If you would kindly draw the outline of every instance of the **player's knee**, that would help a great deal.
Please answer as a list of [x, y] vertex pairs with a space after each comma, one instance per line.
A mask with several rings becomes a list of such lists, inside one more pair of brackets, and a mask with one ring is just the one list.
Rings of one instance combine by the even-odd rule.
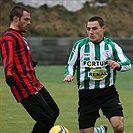
[[123, 133], [124, 131], [124, 126], [122, 122], [121, 124], [117, 124], [113, 127], [115, 132], [116, 133]]
[[115, 133], [123, 133], [124, 132], [124, 128], [123, 117], [115, 116], [117, 117], [112, 117], [110, 120], [111, 123]]

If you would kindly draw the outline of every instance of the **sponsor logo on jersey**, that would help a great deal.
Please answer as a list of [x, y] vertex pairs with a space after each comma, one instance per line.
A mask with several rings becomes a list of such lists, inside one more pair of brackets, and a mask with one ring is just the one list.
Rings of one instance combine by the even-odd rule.
[[94, 61], [84, 61], [85, 68], [86, 67], [106, 67], [108, 65], [108, 61], [107, 60], [105, 61], [96, 60]]
[[106, 70], [102, 69], [93, 69], [88, 73], [88, 77], [89, 77], [93, 80], [101, 80], [105, 78], [108, 74]]

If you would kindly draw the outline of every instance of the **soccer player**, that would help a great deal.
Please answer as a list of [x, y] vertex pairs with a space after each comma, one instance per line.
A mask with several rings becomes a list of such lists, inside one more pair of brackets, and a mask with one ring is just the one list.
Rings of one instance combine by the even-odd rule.
[[107, 126], [103, 125], [99, 128], [94, 128], [96, 120], [99, 116], [99, 110], [101, 109], [103, 113], [109, 121], [113, 127], [114, 133], [124, 133], [124, 124], [123, 111], [122, 105], [119, 99], [119, 95], [115, 87], [116, 74], [117, 70], [123, 72], [131, 69], [131, 62], [123, 52], [123, 51], [119, 45], [108, 38], [104, 37], [104, 33], [106, 29], [103, 18], [95, 16], [88, 20], [87, 25], [87, 31], [88, 37], [77, 41], [74, 45], [70, 54], [68, 62], [65, 68], [65, 75], [64, 82], [70, 82], [74, 80], [74, 73], [77, 68], [77, 82], [79, 90], [79, 105], [78, 112], [79, 120], [78, 118], [80, 133], [107, 133]]
[[46, 89], [39, 81], [36, 77], [34, 67], [36, 66], [36, 62], [33, 62], [31, 56], [31, 52], [27, 42], [26, 41], [22, 33], [27, 31], [29, 26], [31, 23], [31, 19], [29, 9], [28, 11], [25, 7], [17, 6], [16, 6], [12, 8], [12, 9], [9, 16], [11, 21], [9, 29], [5, 32], [0, 41], [0, 46], [2, 58], [5, 74], [6, 82], [10, 88], [14, 96], [18, 102], [20, 102], [29, 114], [36, 122], [33, 128], [32, 133], [48, 133], [51, 128], [54, 124], [59, 114], [59, 109], [57, 105], [49, 93]]

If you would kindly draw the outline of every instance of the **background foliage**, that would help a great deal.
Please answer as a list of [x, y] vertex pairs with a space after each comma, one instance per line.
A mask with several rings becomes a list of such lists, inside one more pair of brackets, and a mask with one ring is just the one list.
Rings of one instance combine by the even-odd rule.
[[[82, 10], [75, 12], [71, 12], [67, 11], [64, 7], [60, 6], [56, 6], [52, 8], [49, 8], [45, 5], [44, 5], [37, 9], [29, 7], [27, 8], [31, 11], [32, 19], [32, 26], [31, 24], [29, 31], [24, 35], [26, 36], [30, 36], [35, 37], [33, 36], [40, 37], [85, 37], [86, 35], [86, 23], [89, 18], [95, 15], [97, 15], [101, 16], [105, 20], [107, 27], [107, 29], [106, 36], [111, 37], [130, 37], [132, 36], [133, 28], [133, 4], [132, 0], [111, 0], [113, 1], [107, 5], [109, 6], [103, 7], [96, 7], [98, 8], [93, 7], [89, 7], [88, 1], [84, 4], [84, 8]], [[22, 5], [22, 3], [15, 3], [10, 0], [1, 0], [0, 7], [0, 35], [8, 28], [9, 24], [9, 20], [8, 15], [11, 8], [15, 5]]]

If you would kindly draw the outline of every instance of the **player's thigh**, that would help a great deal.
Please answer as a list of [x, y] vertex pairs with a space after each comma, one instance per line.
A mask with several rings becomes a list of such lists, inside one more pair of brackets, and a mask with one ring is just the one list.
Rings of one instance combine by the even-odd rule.
[[30, 115], [34, 120], [36, 120], [40, 119], [40, 115], [43, 119], [45, 117], [47, 119], [52, 119], [54, 117], [54, 113], [53, 111], [47, 103], [40, 93], [36, 93], [38, 94], [33, 94], [28, 97], [24, 99], [20, 102]]
[[100, 116], [98, 112], [99, 111], [91, 112], [93, 113], [82, 112], [81, 110], [78, 120], [79, 124], [79, 128], [80, 130], [85, 129], [91, 128], [95, 126], [96, 119]]
[[49, 106], [53, 111], [55, 115], [56, 118], [59, 114], [59, 110], [58, 106], [55, 101], [47, 90], [48, 89], [44, 88], [40, 91], [39, 92], [42, 96]]
[[94, 91], [86, 90], [82, 90], [80, 91], [79, 92], [79, 105], [78, 112], [79, 116], [78, 120], [79, 124], [79, 129], [84, 129], [94, 127], [96, 120], [100, 115], [99, 114], [100, 104], [100, 100], [98, 100], [95, 98]]
[[103, 112], [103, 113], [109, 120], [111, 117], [118, 116], [122, 116], [123, 118], [123, 108], [121, 103], [119, 99], [119, 97], [113, 97], [108, 99], [102, 103], [101, 108]]

